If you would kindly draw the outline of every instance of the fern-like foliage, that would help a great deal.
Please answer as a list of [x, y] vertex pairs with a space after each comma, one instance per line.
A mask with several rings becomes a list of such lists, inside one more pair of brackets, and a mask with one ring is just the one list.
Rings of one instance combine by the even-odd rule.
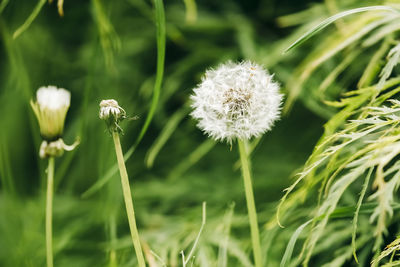
[[[313, 36], [317, 32], [335, 22], [344, 22], [326, 29], [326, 36], [320, 37], [313, 48], [295, 70], [287, 85], [289, 89], [288, 98], [286, 102], [285, 110], [289, 110], [298, 97], [311, 109], [322, 116], [328, 117], [335, 112], [322, 103], [339, 97], [344, 92], [343, 88], [348, 88], [354, 81], [354, 77], [360, 77], [357, 88], [362, 88], [371, 84], [376, 76], [380, 71], [382, 56], [386, 55], [390, 46], [387, 42], [392, 42], [393, 36], [399, 29], [398, 19], [400, 14], [394, 7], [387, 5], [358, 8], [351, 10], [345, 11], [323, 21], [296, 40], [291, 47], [300, 44]], [[321, 75], [321, 80], [320, 84], [315, 84], [316, 75]], [[334, 67], [326, 68], [328, 60], [334, 64]], [[389, 73], [390, 67], [383, 73]], [[382, 74], [382, 80], [388, 77]], [[363, 63], [365, 67], [358, 67]], [[322, 72], [322, 75], [316, 71]]]
[[[303, 60], [289, 84], [288, 88], [290, 92], [287, 104], [287, 109], [298, 96], [318, 113], [329, 117], [322, 136], [297, 179], [287, 190], [278, 208], [278, 223], [280, 217], [289, 218], [295, 216], [295, 212], [303, 205], [309, 207], [309, 215], [304, 217], [304, 222], [292, 236], [280, 266], [296, 266], [302, 261], [303, 265], [322, 266], [341, 266], [352, 261], [362, 261], [362, 266], [370, 262], [375, 267], [384, 257], [399, 249], [398, 244], [390, 245], [378, 256], [386, 241], [385, 237], [396, 235], [388, 230], [389, 225], [395, 224], [393, 212], [398, 208], [396, 194], [400, 185], [400, 102], [397, 97], [400, 90], [400, 80], [395, 69], [400, 57], [400, 47], [397, 41], [399, 28], [398, 19], [400, 15], [398, 11], [385, 12], [397, 6], [376, 6], [342, 12], [324, 21], [308, 32], [292, 45], [296, 46], [309, 38], [323, 27], [347, 16], [343, 22], [346, 26], [345, 32], [336, 29], [328, 35], [322, 38], [317, 47]], [[344, 60], [335, 66], [317, 88], [305, 83], [317, 69], [325, 63], [335, 61], [340, 54]], [[347, 87], [336, 90], [333, 83], [347, 71], [351, 72], [353, 76]], [[303, 247], [296, 258], [291, 260], [295, 242], [299, 239], [303, 240]], [[354, 73], [351, 66], [365, 63], [364, 72]], [[331, 259], [319, 257], [322, 251], [331, 251], [336, 250]], [[326, 110], [332, 111], [330, 116]]]
[[380, 262], [386, 257], [390, 256], [391, 254], [390, 261], [386, 264], [382, 266], [396, 266], [400, 265], [400, 260], [393, 260], [393, 258], [395, 254], [399, 249], [400, 251], [400, 238], [397, 238], [386, 247], [384, 251], [382, 251], [378, 258], [376, 258], [373, 262], [374, 265], [378, 264]]

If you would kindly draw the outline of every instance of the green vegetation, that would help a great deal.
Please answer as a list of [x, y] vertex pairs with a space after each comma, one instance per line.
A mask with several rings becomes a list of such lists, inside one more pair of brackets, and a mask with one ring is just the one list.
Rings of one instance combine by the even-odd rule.
[[250, 60], [264, 65], [281, 85], [285, 97], [282, 118], [270, 132], [250, 142], [246, 148], [251, 162], [255, 203], [259, 225], [263, 266], [398, 266], [400, 262], [399, 215], [400, 155], [400, 82], [398, 65], [400, 58], [400, 2], [375, 0], [275, 1], [203, 1], [187, 0], [59, 1], [19, 1], [1, 0], [0, 5], [0, 104], [2, 111], [0, 126], [0, 266], [46, 266], [46, 212], [47, 160], [40, 160], [39, 151], [42, 140], [37, 121], [29, 103], [40, 86], [53, 85], [71, 91], [71, 105], [66, 118], [63, 138], [66, 144], [72, 144], [79, 135], [79, 146], [55, 160], [52, 226], [54, 266], [138, 266], [131, 238], [112, 137], [99, 117], [99, 102], [104, 99], [116, 99], [128, 116], [120, 125], [123, 131], [120, 137], [134, 202], [136, 222], [147, 266], [254, 266], [252, 243], [241, 174], [238, 146], [215, 142], [203, 135], [192, 118], [189, 97], [205, 70], [228, 60]]

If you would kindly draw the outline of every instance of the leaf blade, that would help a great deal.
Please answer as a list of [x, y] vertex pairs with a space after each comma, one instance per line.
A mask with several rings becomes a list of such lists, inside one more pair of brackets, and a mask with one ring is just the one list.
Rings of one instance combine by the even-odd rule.
[[285, 53], [300, 45], [325, 28], [334, 22], [344, 17], [354, 14], [369, 11], [374, 11], [378, 10], [395, 12], [396, 13], [400, 13], [397, 10], [388, 6], [371, 6], [367, 7], [364, 7], [348, 10], [337, 14], [326, 19], [316, 26], [308, 31], [299, 38], [286, 49], [283, 53]]

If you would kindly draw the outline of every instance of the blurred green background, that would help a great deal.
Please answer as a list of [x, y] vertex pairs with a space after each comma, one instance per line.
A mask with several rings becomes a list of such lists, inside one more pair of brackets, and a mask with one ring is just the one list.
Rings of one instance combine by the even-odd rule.
[[[40, 86], [53, 85], [71, 90], [72, 97], [65, 128], [65, 142], [70, 145], [79, 135], [81, 143], [77, 149], [56, 160], [54, 215], [54, 244], [55, 266], [136, 266], [123, 202], [119, 174], [111, 171], [116, 162], [112, 139], [103, 122], [98, 119], [99, 101], [114, 97], [130, 116], [138, 116], [137, 120], [122, 122], [124, 134], [121, 138], [124, 152], [129, 150], [136, 142], [150, 109], [157, 68], [157, 50], [155, 9], [152, 1], [131, 0], [109, 1], [64, 1], [64, 18], [58, 15], [56, 2], [4, 0], [0, 3], [0, 105], [1, 109], [0, 138], [0, 266], [43, 266], [45, 262], [44, 216], [45, 206], [45, 171], [47, 162], [37, 157], [41, 141], [38, 124], [28, 103]], [[156, 257], [148, 251], [153, 250], [169, 266], [181, 266], [180, 250], [189, 251], [201, 224], [201, 202], [207, 201], [207, 222], [196, 251], [195, 266], [218, 266], [227, 247], [228, 266], [251, 266], [250, 240], [241, 175], [237, 165], [238, 148], [208, 140], [189, 116], [189, 96], [205, 70], [227, 60], [249, 59], [264, 65], [282, 85], [282, 92], [287, 93], [286, 84], [318, 38], [289, 53], [283, 54], [284, 49], [301, 34], [310, 22], [327, 17], [336, 11], [329, 9], [329, 1], [266, 0], [252, 1], [216, 1], [172, 0], [165, 2], [166, 34], [165, 70], [160, 96], [153, 119], [144, 137], [126, 162], [133, 192], [139, 231], [143, 239], [148, 257]], [[267, 222], [275, 216], [277, 202], [282, 196], [282, 190], [288, 186], [294, 173], [303, 165], [323, 130], [322, 126], [333, 110], [328, 108], [322, 110], [311, 103], [309, 97], [300, 97], [289, 112], [285, 113], [272, 131], [262, 137], [251, 156], [254, 178], [254, 190], [262, 233], [262, 245], [267, 266], [278, 266], [292, 230], [267, 227]], [[320, 82], [327, 72], [323, 69], [310, 79], [311, 86]], [[356, 6], [356, 1], [336, 1], [340, 9]], [[28, 20], [27, 28], [14, 38], [15, 32]], [[309, 13], [300, 13], [295, 17], [286, 16], [307, 9]], [[345, 84], [353, 84], [354, 80], [344, 77]], [[281, 231], [275, 239], [270, 237]]]

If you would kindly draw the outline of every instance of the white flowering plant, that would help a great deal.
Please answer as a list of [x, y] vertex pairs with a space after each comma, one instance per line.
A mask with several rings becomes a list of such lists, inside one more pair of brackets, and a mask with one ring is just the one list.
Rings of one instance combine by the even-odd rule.
[[46, 87], [41, 87], [37, 90], [36, 97], [36, 101], [31, 100], [30, 104], [38, 120], [41, 134], [42, 138], [47, 141], [54, 141], [62, 137], [66, 115], [70, 106], [70, 102], [71, 96], [70, 92], [62, 88], [58, 88], [54, 86], [48, 86]]
[[77, 140], [73, 145], [69, 146], [64, 143], [62, 137], [66, 115], [70, 106], [71, 96], [70, 92], [64, 89], [53, 86], [49, 86], [45, 87], [41, 87], [37, 90], [36, 101], [31, 100], [30, 103], [38, 121], [42, 138], [44, 139], [41, 144], [39, 154], [40, 158], [48, 158], [47, 180], [46, 211], [46, 257], [47, 267], [53, 267], [52, 225], [53, 195], [54, 173], [55, 157], [61, 156], [65, 150], [70, 151], [74, 149], [78, 145], [79, 141]]
[[279, 92], [279, 84], [273, 81], [273, 76], [271, 75], [259, 65], [249, 61], [244, 61], [239, 63], [228, 62], [219, 66], [215, 69], [207, 70], [200, 84], [193, 90], [194, 94], [191, 97], [193, 110], [191, 114], [198, 122], [197, 126], [212, 138], [218, 141], [226, 141], [229, 143], [236, 139], [248, 140], [254, 137], [258, 137], [267, 131], [271, 129], [275, 121], [279, 118], [282, 96]]
[[279, 85], [273, 81], [272, 76], [263, 67], [250, 61], [243, 61], [238, 63], [228, 62], [206, 72], [200, 84], [194, 89], [194, 93], [191, 97], [193, 110], [192, 117], [198, 120], [197, 126], [212, 138], [218, 141], [226, 141], [232, 145], [233, 139], [238, 142], [249, 220], [255, 267], [264, 266], [260, 242], [257, 214], [254, 198], [250, 167], [247, 148], [247, 141], [253, 137], [258, 137], [270, 129], [275, 121], [279, 118], [282, 96], [279, 92]]
[[37, 90], [36, 101], [31, 100], [30, 104], [35, 114], [38, 121], [41, 135], [43, 139], [42, 143], [40, 147], [39, 155], [41, 158], [58, 157], [62, 155], [66, 151], [72, 151], [79, 143], [79, 138], [73, 145], [66, 145], [62, 138], [66, 116], [70, 105], [70, 101], [71, 97], [70, 92], [62, 88], [58, 88], [54, 86], [48, 86], [46, 87], [41, 87]]

